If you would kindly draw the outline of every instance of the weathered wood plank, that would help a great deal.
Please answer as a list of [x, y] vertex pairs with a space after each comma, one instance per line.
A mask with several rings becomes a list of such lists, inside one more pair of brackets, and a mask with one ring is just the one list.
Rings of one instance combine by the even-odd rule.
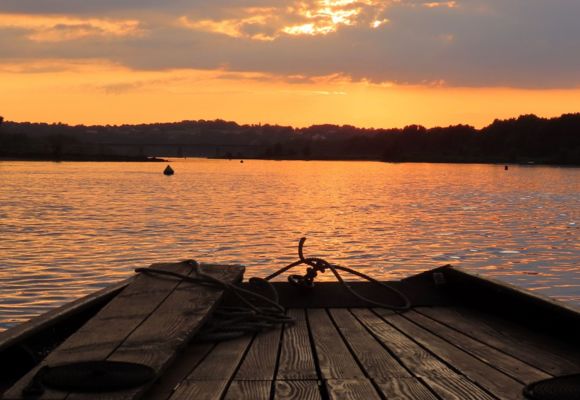
[[427, 389], [425, 385], [415, 378], [392, 378], [390, 379], [384, 379], [380, 382], [377, 382], [377, 386], [384, 397], [390, 400], [439, 400], [432, 392]]
[[214, 348], [215, 344], [211, 343], [190, 344], [184, 350], [180, 352], [179, 356], [144, 395], [143, 400], [155, 400], [168, 399], [180, 382], [184, 380], [210, 352]]
[[355, 358], [357, 358], [369, 377], [373, 379], [377, 379], [395, 377], [411, 377], [410, 373], [370, 334], [364, 328], [356, 318], [352, 315], [348, 309], [329, 309], [330, 313], [337, 326], [354, 354]]
[[[136, 276], [132, 284], [128, 286], [97, 314], [49, 355], [40, 365], [33, 369], [4, 394], [4, 399], [21, 399], [22, 391], [43, 365], [54, 365], [62, 363], [79, 361], [100, 360], [105, 359], [122, 341], [129, 334], [149, 315], [153, 312], [160, 302], [164, 300], [178, 285], [179, 281], [166, 279], [160, 280], [153, 291], [147, 294], [147, 289], [151, 289], [151, 283], [154, 278], [142, 274]], [[155, 264], [151, 267], [187, 274], [191, 268], [184, 264]], [[41, 399], [57, 400], [65, 398], [67, 393], [46, 389]], [[127, 318], [123, 318], [123, 308]], [[142, 307], [137, 303], [143, 302]]]
[[251, 381], [233, 381], [229, 387], [223, 400], [268, 400], [270, 396], [272, 381], [261, 381], [253, 380]]
[[83, 313], [86, 310], [107, 302], [114, 297], [134, 279], [130, 278], [123, 281], [106, 287], [95, 292], [54, 309], [25, 322], [0, 333], [0, 351], [1, 351], [15, 344], [22, 342], [31, 336], [39, 334], [48, 329], [62, 322], [68, 322], [74, 315]]
[[314, 341], [318, 363], [323, 379], [341, 379], [364, 378], [365, 376], [359, 367], [348, 348], [346, 346], [331, 320], [325, 309], [310, 309], [307, 313], [310, 329]]
[[528, 383], [549, 378], [549, 375], [515, 358], [497, 350], [460, 332], [454, 330], [427, 317], [413, 311], [408, 311], [404, 316], [426, 329], [446, 340], [484, 362], [523, 383]]
[[373, 312], [368, 309], [353, 309], [352, 312], [372, 333], [379, 340], [393, 352], [403, 364], [407, 368], [411, 371], [414, 376], [446, 376], [453, 377], [458, 374], [445, 364], [438, 359], [431, 353], [404, 334], [387, 323]]
[[[95, 316], [47, 357], [42, 365], [52, 365], [79, 361], [104, 360], [138, 362], [150, 366], [159, 374], [175, 356], [177, 352], [197, 330], [215, 304], [222, 295], [221, 290], [197, 286], [179, 280], [141, 274]], [[240, 280], [243, 273], [243, 267], [229, 269], [217, 268], [211, 273], [229, 281]], [[194, 273], [190, 265], [183, 263], [175, 264], [158, 264], [153, 267], [187, 275]], [[28, 374], [7, 392], [6, 398], [20, 398], [22, 389], [34, 375]], [[138, 396], [148, 385], [129, 391], [111, 393], [109, 397], [123, 399]], [[47, 390], [41, 399], [54, 397], [53, 391]], [[72, 400], [79, 395], [72, 393], [67, 398]]]
[[[387, 323], [374, 313], [367, 309], [352, 309], [355, 316], [381, 341], [387, 346], [415, 376], [425, 380], [427, 379], [440, 380], [450, 379], [455, 383], [447, 388], [442, 398], [461, 399], [465, 394], [466, 387], [473, 396], [479, 396], [484, 400], [488, 395], [484, 390], [471, 383], [461, 374], [453, 370], [416, 342]], [[416, 390], [418, 399], [424, 396], [428, 399], [428, 394], [421, 390], [422, 384], [416, 377], [415, 379], [399, 379], [383, 380], [376, 382], [383, 393], [389, 399], [389, 392], [385, 391], [395, 389], [397, 384], [402, 385], [401, 391], [406, 390]]]
[[294, 380], [292, 381], [276, 381], [274, 389], [274, 400], [292, 400], [296, 399], [305, 400], [321, 400], [320, 388], [318, 382], [314, 380]]
[[417, 309], [417, 311], [491, 346], [515, 357], [551, 375], [562, 375], [580, 372], [580, 348], [554, 339], [549, 336], [543, 335], [512, 322], [490, 314], [462, 307], [438, 307], [434, 308], [425, 307]]
[[325, 381], [325, 385], [330, 399], [351, 400], [379, 400], [380, 396], [375, 389], [370, 381], [367, 379], [359, 378], [361, 379], [336, 380], [334, 379]]
[[208, 356], [184, 379], [187, 381], [233, 380], [233, 376], [243, 357], [251, 341], [252, 337], [248, 335], [239, 338], [218, 343]]
[[482, 387], [501, 399], [520, 400], [522, 396], [523, 385], [519, 382], [460, 349], [400, 315], [385, 310], [378, 309], [375, 311], [387, 321], [425, 347], [473, 381], [478, 383]]
[[229, 380], [208, 380], [206, 381], [184, 381], [178, 386], [169, 400], [220, 400], [228, 384]]
[[282, 328], [281, 326], [277, 326], [276, 328], [257, 333], [234, 379], [238, 381], [242, 380], [273, 381], [275, 373]]
[[[443, 400], [495, 400], [496, 398], [487, 393], [470, 381], [464, 377], [425, 377], [424, 380], [433, 391]], [[499, 399], [510, 398], [515, 398], [513, 397], [504, 397], [500, 396]], [[523, 400], [523, 396], [521, 393], [519, 397], [516, 398]]]
[[278, 365], [278, 371], [276, 379], [281, 380], [308, 380], [317, 379], [317, 375], [314, 362], [314, 357], [312, 351], [304, 309], [290, 309], [287, 314], [297, 321], [293, 324], [286, 324], [284, 327], [280, 357]]

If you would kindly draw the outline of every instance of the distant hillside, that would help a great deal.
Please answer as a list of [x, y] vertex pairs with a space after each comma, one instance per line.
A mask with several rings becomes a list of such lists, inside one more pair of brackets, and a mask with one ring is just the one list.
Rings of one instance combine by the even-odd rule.
[[516, 119], [497, 120], [485, 128], [479, 129], [466, 125], [430, 128], [414, 125], [399, 129], [364, 129], [346, 125], [316, 125], [301, 129], [275, 125], [243, 125], [223, 120], [207, 121], [203, 120], [134, 125], [97, 126], [33, 123], [0, 122], [0, 157], [55, 159], [111, 159], [118, 157], [141, 159], [148, 157], [222, 157], [284, 159], [305, 159], [376, 160], [399, 162], [462, 162], [539, 163], [580, 165], [580, 113], [548, 119], [526, 114]]

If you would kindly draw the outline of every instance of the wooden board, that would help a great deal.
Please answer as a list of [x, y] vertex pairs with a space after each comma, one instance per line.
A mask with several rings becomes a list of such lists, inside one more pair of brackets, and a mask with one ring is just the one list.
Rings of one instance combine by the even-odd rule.
[[321, 400], [321, 397], [319, 385], [317, 381], [309, 380], [297, 380], [293, 381], [276, 381], [274, 388], [274, 400], [293, 400], [297, 399], [304, 400]]
[[316, 351], [315, 356], [317, 359], [321, 374], [323, 379], [343, 379], [364, 378], [365, 376], [345, 344], [325, 309], [312, 309], [307, 311], [310, 331], [311, 331]]
[[229, 387], [223, 400], [268, 400], [270, 396], [272, 381], [259, 381], [253, 380], [251, 381], [233, 381]]
[[389, 399], [404, 400], [436, 400], [438, 399], [425, 385], [415, 378], [393, 378], [389, 379], [384, 379], [380, 382], [377, 383], [378, 388], [385, 398]]
[[409, 319], [421, 326], [465, 351], [497, 369], [523, 383], [528, 383], [549, 378], [549, 375], [530, 365], [525, 363], [520, 360], [472, 338], [461, 332], [452, 329], [427, 317], [413, 311], [410, 311], [404, 314]]
[[334, 400], [379, 400], [381, 397], [368, 379], [362, 378], [357, 379], [336, 379], [326, 380], [325, 384], [329, 399]]
[[379, 380], [383, 378], [402, 377], [411, 377], [410, 373], [368, 332], [350, 312], [348, 309], [329, 309], [330, 313], [334, 321], [352, 352], [364, 369], [366, 373], [370, 378]]
[[168, 399], [173, 393], [175, 389], [201, 362], [215, 347], [215, 343], [200, 343], [189, 345], [180, 353], [178, 357], [165, 372], [142, 397], [145, 400], [159, 400]]
[[[87, 323], [47, 357], [41, 365], [55, 365], [80, 361], [104, 360], [137, 362], [153, 367], [158, 377], [174, 358], [177, 353], [197, 331], [222, 296], [222, 291], [200, 286], [174, 279], [141, 274]], [[208, 273], [230, 282], [239, 281], [243, 275], [243, 267], [225, 267], [213, 266]], [[21, 399], [22, 390], [30, 381], [36, 373], [36, 368], [18, 382], [3, 396], [7, 399]], [[153, 267], [183, 274], [194, 274], [192, 269], [186, 262], [175, 264], [154, 264]], [[138, 397], [148, 387], [145, 385], [136, 389], [122, 392], [109, 393], [108, 399], [129, 399]], [[50, 390], [46, 390], [40, 399], [82, 398], [80, 395]]]
[[288, 311], [288, 315], [295, 319], [295, 324], [287, 324], [284, 328], [282, 340], [282, 344], [278, 366], [277, 380], [314, 380], [318, 378], [315, 367], [311, 344], [304, 310], [300, 309], [292, 309]]
[[274, 378], [278, 357], [282, 327], [279, 324], [276, 328], [257, 333], [242, 363], [235, 376], [234, 380], [243, 380], [272, 381]]
[[385, 320], [410, 337], [441, 359], [465, 376], [485, 389], [500, 398], [505, 399], [514, 399], [521, 400], [523, 385], [519, 382], [462, 350], [451, 343], [440, 338], [427, 330], [412, 322], [403, 316], [384, 310], [376, 310]]
[[550, 375], [562, 375], [580, 372], [580, 346], [558, 340], [494, 315], [462, 307], [426, 307], [415, 310], [454, 329], [464, 333], [490, 346], [519, 359]]

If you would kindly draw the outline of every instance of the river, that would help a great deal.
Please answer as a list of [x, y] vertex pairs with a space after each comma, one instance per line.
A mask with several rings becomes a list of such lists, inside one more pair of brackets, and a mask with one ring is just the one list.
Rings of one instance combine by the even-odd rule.
[[19, 162], [0, 161], [0, 331], [132, 274], [135, 267], [193, 258], [203, 262], [241, 263], [247, 266], [246, 276], [263, 276], [297, 259], [296, 250], [299, 237], [306, 236], [305, 254], [352, 267], [382, 279], [397, 279], [448, 263], [484, 274], [575, 305], [580, 305], [580, 248], [579, 243], [580, 169], [539, 166], [474, 165], [359, 162], [278, 161], [189, 159], [171, 161], [175, 176], [163, 176], [164, 163]]

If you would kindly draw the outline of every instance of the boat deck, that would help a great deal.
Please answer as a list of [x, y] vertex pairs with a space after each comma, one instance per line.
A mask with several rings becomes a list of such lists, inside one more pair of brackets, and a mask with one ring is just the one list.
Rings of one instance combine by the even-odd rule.
[[[43, 367], [82, 361], [125, 361], [141, 363], [154, 369], [156, 381], [131, 389], [100, 393], [66, 392], [47, 387], [37, 399], [64, 400], [82, 399], [123, 400], [142, 398], [151, 400], [204, 399], [379, 399], [442, 400], [524, 399], [522, 390], [526, 384], [552, 377], [580, 372], [580, 313], [572, 307], [446, 266], [389, 284], [406, 294], [414, 308], [401, 314], [381, 308], [368, 308], [368, 303], [350, 294], [339, 283], [321, 282], [314, 289], [304, 290], [283, 282], [274, 282], [281, 304], [295, 321], [257, 334], [219, 342], [199, 342], [197, 333], [218, 304], [231, 305], [232, 299], [220, 289], [196, 285], [190, 282], [140, 274], [125, 284], [67, 306], [0, 335], [0, 367], [4, 366], [1, 378], [6, 378], [22, 357], [35, 348], [52, 348], [46, 357], [5, 383], [4, 399], [26, 399], [23, 390], [37, 380], [37, 372]], [[395, 305], [402, 300], [392, 291], [386, 291], [375, 284], [354, 281], [351, 286], [358, 293]], [[229, 282], [241, 282], [243, 267], [207, 265], [205, 270]], [[153, 265], [167, 271], [195, 274], [188, 262]]]
[[348, 399], [516, 399], [523, 399], [522, 390], [525, 384], [553, 376], [579, 372], [580, 352], [578, 347], [526, 329], [515, 323], [473, 309], [455, 307], [422, 307], [400, 314], [381, 309], [345, 308], [288, 309], [288, 313], [298, 322], [278, 329], [219, 343], [192, 343], [145, 395], [146, 399]]

